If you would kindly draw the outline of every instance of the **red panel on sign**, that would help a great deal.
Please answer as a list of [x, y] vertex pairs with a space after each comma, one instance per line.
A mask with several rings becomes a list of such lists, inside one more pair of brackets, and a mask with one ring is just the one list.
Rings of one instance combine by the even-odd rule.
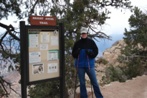
[[48, 26], [46, 25], [51, 26], [55, 26], [56, 24], [56, 17], [52, 16], [30, 16], [30, 24], [33, 25], [43, 25]]

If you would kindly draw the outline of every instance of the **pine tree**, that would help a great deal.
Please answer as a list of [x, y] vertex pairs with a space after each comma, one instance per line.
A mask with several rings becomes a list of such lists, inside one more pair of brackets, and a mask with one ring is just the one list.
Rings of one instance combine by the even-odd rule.
[[131, 15], [129, 19], [130, 28], [129, 32], [126, 28], [125, 31], [124, 36], [125, 34], [124, 40], [127, 45], [126, 46], [122, 51], [122, 55], [124, 55], [127, 59], [128, 57], [128, 62], [126, 63], [127, 65], [126, 71], [125, 71], [128, 76], [129, 79], [138, 75], [140, 75], [144, 74], [145, 71], [147, 71], [146, 61], [147, 55], [147, 42], [146, 44], [147, 38], [147, 27], [146, 29], [147, 25], [147, 14], [142, 12], [139, 8], [135, 7], [133, 10], [133, 14]]

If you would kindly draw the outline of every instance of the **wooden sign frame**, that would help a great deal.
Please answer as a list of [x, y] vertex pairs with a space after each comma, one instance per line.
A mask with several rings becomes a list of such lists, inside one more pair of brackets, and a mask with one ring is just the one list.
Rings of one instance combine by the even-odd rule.
[[[33, 26], [25, 25], [25, 23], [26, 22], [22, 21], [20, 23], [20, 48], [21, 63], [20, 61], [21, 67], [21, 88], [22, 98], [27, 98], [27, 85], [35, 84], [41, 82], [45, 82], [50, 80], [59, 79], [60, 81], [60, 98], [65, 98], [64, 94], [65, 80], [65, 71], [64, 46], [64, 27], [62, 23], [61, 23], [57, 26]], [[35, 74], [33, 71], [31, 71], [33, 67], [31, 67], [29, 66], [34, 66], [35, 68], [39, 68], [37, 67], [44, 64], [45, 67], [46, 65], [47, 70], [49, 71], [45, 71], [45, 70], [40, 72], [43, 72], [45, 73], [45, 77], [43, 76], [44, 74], [42, 73], [40, 76], [40, 73]], [[38, 34], [37, 36], [44, 36], [44, 37], [45, 39], [40, 40], [41, 37], [38, 39], [38, 43], [42, 44], [43, 45], [34, 46], [37, 45], [37, 39], [36, 40], [35, 35], [31, 35], [31, 38], [34, 38], [33, 41], [36, 41], [35, 43], [31, 44], [30, 43], [32, 39], [29, 38], [30, 35], [27, 33], [34, 34]], [[55, 42], [50, 43], [49, 44], [47, 40], [48, 40], [45, 36], [46, 35], [50, 35], [53, 37], [51, 38], [54, 42], [55, 39], [59, 39]], [[30, 56], [29, 52], [34, 52], [38, 51], [40, 52], [41, 60], [38, 54], [34, 56], [31, 57], [31, 63], [30, 60]], [[45, 53], [45, 51], [50, 55], [54, 55], [55, 57], [53, 58], [49, 56], [44, 57], [47, 58], [45, 60], [43, 56], [41, 56], [41, 55], [45, 55], [44, 51]], [[55, 45], [55, 47], [48, 48], [45, 46], [53, 46], [51, 45]], [[54, 36], [53, 38], [54, 33], [58, 33], [58, 36]], [[33, 59], [37, 59], [37, 63], [36, 60], [33, 60], [32, 61], [33, 57], [36, 57]], [[53, 68], [58, 67], [58, 70], [57, 70]], [[41, 43], [45, 41], [45, 43]], [[39, 48], [40, 46], [41, 48], [41, 49]], [[56, 54], [59, 53], [59, 55]], [[44, 52], [42, 52], [43, 50]], [[43, 32], [45, 33], [42, 33]], [[41, 35], [42, 34], [44, 35]], [[57, 42], [58, 41], [58, 44]], [[45, 44], [47, 45], [44, 45]], [[36, 76], [33, 76], [34, 75]]]

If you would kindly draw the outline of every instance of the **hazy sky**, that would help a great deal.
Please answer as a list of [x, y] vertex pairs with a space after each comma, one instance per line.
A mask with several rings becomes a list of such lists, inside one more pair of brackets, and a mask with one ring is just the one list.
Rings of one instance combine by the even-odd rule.
[[[124, 28], [129, 28], [128, 19], [130, 17], [131, 13], [130, 11], [126, 9], [127, 10], [122, 10], [122, 11], [119, 9], [110, 8], [111, 10], [111, 14], [109, 15], [111, 18], [107, 20], [105, 25], [103, 26], [101, 30], [107, 34], [109, 35], [113, 34], [117, 34], [122, 33], [120, 34], [124, 33]], [[140, 8], [145, 11], [146, 9], [147, 11], [147, 0], [131, 0], [133, 5], [135, 5], [139, 7]], [[19, 27], [19, 22], [16, 17], [9, 17], [9, 20], [2, 19], [1, 22], [6, 24], [7, 25], [13, 24], [14, 27]], [[3, 31], [6, 29], [2, 29], [0, 26], [0, 30]], [[16, 21], [16, 23], [13, 22]]]
[[[132, 13], [128, 10], [126, 9], [121, 11], [120, 9], [109, 8], [111, 9], [110, 19], [107, 20], [105, 25], [102, 27], [102, 31], [107, 34], [111, 36], [112, 38], [112, 40], [101, 40], [98, 42], [97, 43], [97, 44], [99, 48], [99, 56], [102, 56], [104, 50], [106, 50], [106, 49], [111, 47], [113, 43], [117, 41], [122, 39], [123, 37], [124, 30], [126, 27], [129, 31], [129, 25], [128, 20], [130, 16]], [[138, 6], [142, 11], [147, 12], [147, 0], [131, 0], [133, 5], [136, 6]]]
[[[118, 9], [111, 8], [111, 12], [112, 11], [110, 15], [109, 15], [111, 18], [107, 20], [105, 26], [103, 28], [104, 32], [109, 35], [113, 34], [116, 33], [114, 34], [124, 33], [124, 28], [130, 29], [129, 28], [128, 20], [131, 14], [131, 13], [130, 11], [126, 9], [121, 11], [122, 10]], [[136, 6], [138, 6], [141, 10], [146, 11], [147, 11], [147, 0], [131, 0], [133, 5]]]

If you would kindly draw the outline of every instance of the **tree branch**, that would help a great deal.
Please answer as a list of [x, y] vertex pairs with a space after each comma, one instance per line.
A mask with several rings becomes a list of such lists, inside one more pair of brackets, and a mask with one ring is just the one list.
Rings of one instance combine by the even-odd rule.
[[[14, 39], [20, 41], [20, 40], [17, 36], [12, 33], [13, 30], [14, 32], [14, 28], [11, 24], [8, 26], [4, 24], [3, 25], [0, 21], [0, 26], [6, 29], [8, 31], [4, 34], [3, 38], [9, 33]], [[2, 39], [1, 40], [2, 42]]]

